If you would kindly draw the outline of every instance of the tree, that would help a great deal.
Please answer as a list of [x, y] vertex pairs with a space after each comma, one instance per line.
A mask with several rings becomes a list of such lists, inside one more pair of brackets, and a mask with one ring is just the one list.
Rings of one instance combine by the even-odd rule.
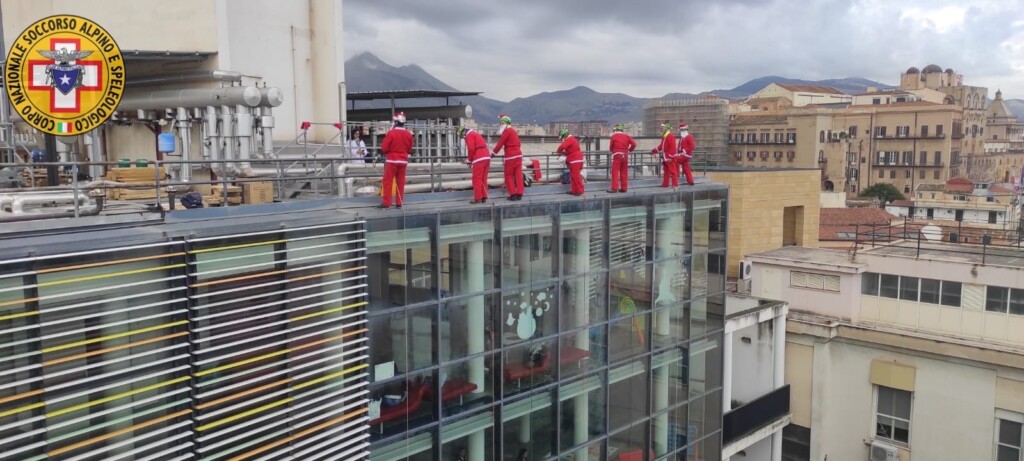
[[905, 198], [901, 192], [894, 186], [888, 183], [876, 183], [862, 190], [862, 192], [858, 195], [861, 197], [875, 197], [879, 198], [883, 206], [886, 204], [896, 200], [904, 200]]

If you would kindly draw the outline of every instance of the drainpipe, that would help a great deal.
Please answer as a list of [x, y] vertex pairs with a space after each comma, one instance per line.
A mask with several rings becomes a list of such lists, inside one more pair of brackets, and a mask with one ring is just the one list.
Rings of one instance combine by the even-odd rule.
[[184, 107], [178, 107], [176, 115], [176, 126], [179, 132], [179, 136], [181, 140], [181, 161], [186, 163], [179, 164], [179, 181], [184, 182], [190, 182], [192, 166], [189, 162], [191, 161], [191, 130], [192, 122], [188, 112]]
[[203, 125], [206, 131], [203, 142], [204, 150], [204, 159], [211, 160], [211, 171], [218, 176], [224, 176], [223, 166], [220, 161], [222, 158], [221, 140], [220, 135], [221, 131], [220, 126], [220, 120], [215, 107], [210, 106], [206, 108]]

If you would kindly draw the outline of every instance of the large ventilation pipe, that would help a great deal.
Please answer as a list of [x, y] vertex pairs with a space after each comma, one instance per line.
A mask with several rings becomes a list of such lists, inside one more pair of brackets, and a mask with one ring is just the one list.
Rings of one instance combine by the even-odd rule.
[[[87, 195], [83, 193], [68, 193], [46, 194], [34, 193], [30, 194], [22, 194], [0, 195], [0, 222], [12, 222], [58, 218], [65, 218], [97, 215], [103, 210], [105, 196], [101, 193], [90, 194], [94, 199], [91, 205]], [[38, 205], [59, 205], [60, 211], [51, 211], [44, 208], [26, 209], [27, 206]], [[64, 208], [69, 202], [72, 207], [78, 202], [78, 210], [68, 210]], [[5, 211], [8, 206], [12, 209], [11, 213]]]
[[225, 161], [224, 171], [218, 174], [225, 176], [231, 176], [237, 173], [236, 168], [233, 162], [236, 158], [235, 152], [234, 125], [233, 115], [229, 106], [220, 107], [219, 124], [221, 144], [221, 159]]
[[101, 138], [103, 129], [101, 125], [84, 136], [83, 139], [90, 164], [89, 169], [89, 175], [94, 181], [104, 176], [106, 172], [106, 166], [102, 164], [104, 159], [103, 143]]
[[189, 108], [213, 106], [229, 106], [242, 105], [250, 107], [258, 106], [262, 97], [258, 88], [250, 86], [236, 86], [211, 89], [191, 89], [144, 92], [140, 94], [125, 95], [118, 107], [118, 111], [143, 110], [161, 110], [180, 107]]
[[242, 74], [238, 72], [219, 70], [213, 70], [209, 71], [203, 71], [183, 73], [175, 75], [165, 75], [133, 79], [125, 84], [128, 88], [143, 86], [174, 84], [193, 82], [213, 81], [230, 82], [240, 82], [242, 78]]
[[251, 154], [253, 127], [253, 117], [248, 107], [241, 105], [237, 105], [235, 111], [235, 136], [237, 140], [239, 165], [238, 163], [239, 174], [243, 176], [252, 176], [253, 172], [250, 161]]
[[191, 132], [192, 122], [187, 109], [179, 107], [176, 114], [176, 126], [178, 130], [181, 141], [181, 160], [185, 163], [179, 164], [179, 181], [184, 182], [191, 182], [192, 167], [190, 163], [191, 159]]
[[207, 131], [203, 141], [204, 151], [204, 158], [212, 161], [211, 166], [213, 173], [219, 176], [223, 176], [225, 171], [221, 162], [223, 158], [222, 153], [221, 136], [222, 130], [220, 126], [221, 119], [218, 115], [217, 108], [209, 105], [205, 110], [203, 125]]
[[273, 156], [274, 149], [273, 142], [273, 129], [275, 125], [275, 120], [272, 114], [272, 109], [269, 107], [260, 107], [261, 114], [259, 120], [261, 155], [262, 158], [269, 159]]

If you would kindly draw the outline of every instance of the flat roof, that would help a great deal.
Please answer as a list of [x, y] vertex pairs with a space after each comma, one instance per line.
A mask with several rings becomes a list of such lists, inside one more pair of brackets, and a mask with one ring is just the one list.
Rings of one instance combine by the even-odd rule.
[[852, 262], [849, 252], [818, 248], [812, 248], [796, 246], [787, 246], [758, 253], [747, 255], [748, 258], [752, 258], [790, 262], [797, 262], [829, 265], [850, 268], [857, 268], [864, 267], [864, 264]]
[[345, 95], [348, 101], [365, 101], [387, 99], [437, 98], [441, 98], [465, 96], [473, 96], [480, 95], [482, 92], [451, 91], [444, 90], [412, 89], [414, 90], [391, 90], [356, 92], [349, 92]]
[[207, 51], [171, 51], [149, 50], [121, 50], [124, 61], [129, 62], [154, 61], [202, 61], [209, 57], [217, 54], [217, 52]]
[[932, 242], [921, 241], [919, 249], [917, 241], [902, 240], [881, 246], [860, 250], [861, 254], [920, 259], [934, 261], [1024, 268], [1024, 248], [1004, 246], [958, 243]]

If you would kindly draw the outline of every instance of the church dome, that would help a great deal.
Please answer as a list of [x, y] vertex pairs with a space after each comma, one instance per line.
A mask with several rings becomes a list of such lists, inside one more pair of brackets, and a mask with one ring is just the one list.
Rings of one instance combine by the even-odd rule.
[[908, 74], [919, 74], [920, 72], [920, 70], [916, 67], [911, 67], [907, 69], [905, 73]]
[[947, 68], [945, 71], [946, 74], [951, 74], [949, 75], [955, 74], [955, 71], [951, 68]]
[[930, 73], [943, 73], [942, 68], [937, 65], [933, 64], [930, 64], [923, 69], [923, 73], [927, 74]]

